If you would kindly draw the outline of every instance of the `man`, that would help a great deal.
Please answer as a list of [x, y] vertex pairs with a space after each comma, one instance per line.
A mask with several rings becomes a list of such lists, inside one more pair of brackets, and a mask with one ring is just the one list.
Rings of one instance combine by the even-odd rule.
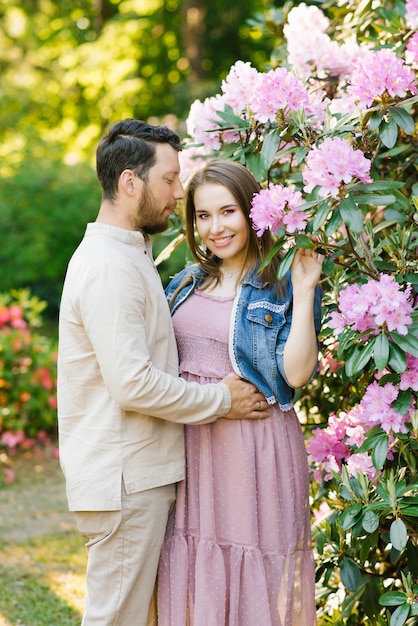
[[167, 128], [151, 126], [141, 121], [128, 119], [115, 124], [101, 140], [97, 150], [97, 175], [102, 188], [102, 200], [96, 222], [88, 225], [84, 238], [70, 261], [64, 285], [60, 312], [58, 370], [58, 408], [61, 464], [65, 475], [69, 509], [74, 511], [79, 530], [88, 537], [87, 589], [83, 626], [138, 626], [155, 623], [151, 610], [147, 621], [168, 514], [175, 498], [175, 483], [184, 478], [184, 456], [182, 424], [202, 424], [224, 416], [229, 419], [267, 417], [265, 398], [253, 387], [231, 374], [219, 384], [200, 385], [183, 381], [178, 376], [178, 357], [169, 311], [159, 276], [153, 262], [149, 235], [166, 230], [169, 216], [185, 193], [179, 178], [178, 152], [182, 147], [179, 137]]

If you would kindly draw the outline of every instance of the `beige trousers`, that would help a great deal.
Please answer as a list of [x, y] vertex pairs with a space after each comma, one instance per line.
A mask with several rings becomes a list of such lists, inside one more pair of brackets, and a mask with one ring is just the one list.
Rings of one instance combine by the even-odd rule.
[[78, 528], [80, 532], [90, 538], [86, 545], [88, 553], [85, 608], [82, 626], [157, 626], [154, 590], [161, 547], [164, 539], [168, 515], [175, 499], [175, 484], [127, 495], [122, 485], [122, 509], [118, 511], [83, 511], [75, 513]]

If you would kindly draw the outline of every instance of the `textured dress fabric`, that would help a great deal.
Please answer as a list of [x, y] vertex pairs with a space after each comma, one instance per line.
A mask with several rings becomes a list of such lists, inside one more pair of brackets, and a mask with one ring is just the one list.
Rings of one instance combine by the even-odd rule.
[[[186, 461], [186, 479], [178, 485], [176, 507], [170, 518], [160, 560], [158, 590], [159, 626], [311, 626], [315, 625], [314, 570], [310, 539], [310, 515], [308, 495], [308, 467], [301, 426], [293, 409], [284, 413], [275, 405], [269, 418], [261, 420], [234, 420], [220, 419], [210, 424], [185, 427]], [[179, 353], [181, 377], [202, 383], [216, 382], [232, 371], [228, 353], [228, 334], [233, 298], [219, 298], [197, 290], [174, 314], [173, 321]]]

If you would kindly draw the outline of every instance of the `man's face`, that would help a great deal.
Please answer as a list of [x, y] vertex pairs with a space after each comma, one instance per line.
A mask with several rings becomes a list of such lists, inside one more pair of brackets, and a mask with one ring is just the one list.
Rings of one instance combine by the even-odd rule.
[[148, 181], [143, 182], [142, 193], [139, 199], [137, 215], [135, 219], [136, 229], [149, 234], [155, 234], [167, 229], [169, 217], [175, 210], [177, 201], [184, 197], [184, 190], [179, 177], [180, 170], [178, 152], [168, 144], [156, 144], [156, 163], [149, 171]]

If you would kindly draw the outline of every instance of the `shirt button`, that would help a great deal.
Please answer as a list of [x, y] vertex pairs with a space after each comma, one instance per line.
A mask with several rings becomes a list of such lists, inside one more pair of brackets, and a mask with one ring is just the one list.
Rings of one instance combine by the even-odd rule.
[[273, 319], [272, 315], [268, 313], [265, 316], [265, 320], [267, 323], [271, 323]]

